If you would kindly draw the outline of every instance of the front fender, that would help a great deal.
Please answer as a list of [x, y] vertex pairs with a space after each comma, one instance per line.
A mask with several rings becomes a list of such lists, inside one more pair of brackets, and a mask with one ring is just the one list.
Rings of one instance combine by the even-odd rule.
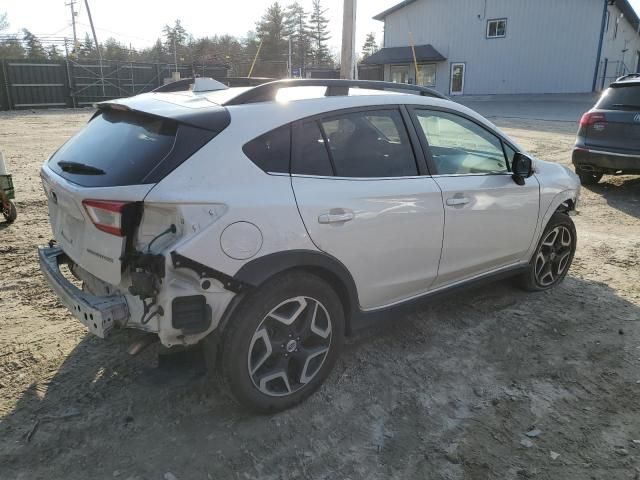
[[[550, 202], [542, 215], [540, 216], [534, 239], [526, 258], [531, 258], [533, 255], [537, 247], [541, 237], [550, 219], [555, 212], [562, 209], [569, 212], [574, 211], [577, 203], [578, 192], [573, 189], [566, 189], [555, 195]], [[541, 213], [543, 207], [541, 204]]]

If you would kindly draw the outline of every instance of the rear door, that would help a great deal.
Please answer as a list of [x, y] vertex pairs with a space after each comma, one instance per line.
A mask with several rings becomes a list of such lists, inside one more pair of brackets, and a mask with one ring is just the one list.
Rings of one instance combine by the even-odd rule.
[[590, 147], [600, 148], [604, 150], [625, 151], [632, 153], [640, 152], [640, 84], [612, 86], [605, 92], [595, 107], [603, 116], [587, 126], [585, 134], [585, 144]]
[[319, 249], [337, 258], [349, 269], [356, 283], [361, 307], [367, 309], [388, 305], [428, 291], [436, 276], [441, 252], [444, 214], [440, 189], [430, 177], [422, 175], [426, 170], [415, 133], [408, 133], [405, 122], [407, 118], [398, 107], [384, 107], [354, 110], [298, 122], [294, 127], [294, 156], [292, 164], [292, 183], [301, 216], [312, 240]]
[[539, 207], [539, 184], [535, 176], [527, 179], [525, 185], [517, 185], [511, 177], [509, 162], [515, 151], [494, 134], [479, 124], [454, 112], [423, 109], [416, 108], [413, 112], [415, 121], [428, 153], [429, 165], [435, 181], [442, 190], [445, 213], [445, 224], [442, 256], [438, 277], [433, 287], [442, 286], [496, 270], [522, 261], [532, 242], [538, 219]]

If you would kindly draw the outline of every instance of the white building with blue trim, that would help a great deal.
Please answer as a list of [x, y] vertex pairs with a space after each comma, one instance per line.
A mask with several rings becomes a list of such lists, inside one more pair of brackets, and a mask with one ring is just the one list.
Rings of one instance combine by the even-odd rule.
[[[384, 43], [382, 49], [364, 61], [365, 65], [379, 65], [384, 72], [384, 80], [431, 86], [448, 95], [574, 93], [598, 91], [623, 74], [640, 71], [640, 20], [628, 0], [406, 0], [373, 17], [384, 22]], [[412, 45], [418, 65], [416, 73]]]

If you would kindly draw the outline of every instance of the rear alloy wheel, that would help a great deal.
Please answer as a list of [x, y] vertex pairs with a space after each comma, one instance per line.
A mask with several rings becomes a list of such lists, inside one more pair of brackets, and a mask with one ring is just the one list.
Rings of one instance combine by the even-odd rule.
[[267, 314], [256, 330], [252, 338], [248, 355], [248, 369], [254, 386], [263, 394], [276, 397], [289, 395], [298, 391], [310, 382], [319, 372], [331, 346], [331, 319], [326, 309], [318, 300], [308, 297], [296, 297], [284, 301]]
[[603, 173], [598, 173], [583, 171], [578, 170], [577, 173], [579, 177], [581, 184], [585, 186], [590, 185], [594, 185], [598, 183], [603, 177]]
[[571, 265], [576, 250], [576, 231], [572, 220], [567, 214], [558, 212], [553, 215], [543, 234], [536, 251], [522, 279], [524, 288], [531, 291], [539, 291], [549, 289], [561, 282], [565, 277]]
[[344, 334], [344, 314], [340, 298], [324, 281], [313, 275], [301, 272], [284, 275], [271, 281], [245, 298], [233, 315], [222, 334], [220, 364], [222, 376], [233, 397], [243, 405], [255, 411], [270, 412], [287, 409], [301, 402], [315, 391], [322, 383], [330, 371], [341, 350]]

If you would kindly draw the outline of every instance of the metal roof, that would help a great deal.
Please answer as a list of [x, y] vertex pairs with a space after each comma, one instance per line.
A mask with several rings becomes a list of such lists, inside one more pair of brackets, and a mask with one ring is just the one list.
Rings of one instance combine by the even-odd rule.
[[[640, 18], [628, 0], [612, 0], [622, 12], [627, 20], [631, 23], [634, 28], [638, 30], [640, 23]], [[413, 3], [418, 0], [405, 0], [372, 17], [376, 20], [383, 21], [389, 15]]]
[[[380, 65], [398, 63], [398, 64], [413, 63], [413, 53], [410, 46], [403, 46], [401, 47], [385, 47], [365, 59], [362, 63], [372, 65]], [[439, 62], [447, 59], [442, 55], [430, 44], [420, 45], [415, 46], [416, 61], [420, 62]]]
[[635, 28], [637, 32], [639, 27], [640, 22], [640, 18], [633, 7], [628, 0], [615, 0], [615, 3], [622, 12], [624, 16], [631, 24]]
[[393, 6], [377, 15], [373, 17], [375, 20], [379, 20], [382, 21], [389, 15], [400, 9], [401, 9], [410, 4], [415, 2], [417, 0], [405, 0], [400, 3], [394, 6]]

